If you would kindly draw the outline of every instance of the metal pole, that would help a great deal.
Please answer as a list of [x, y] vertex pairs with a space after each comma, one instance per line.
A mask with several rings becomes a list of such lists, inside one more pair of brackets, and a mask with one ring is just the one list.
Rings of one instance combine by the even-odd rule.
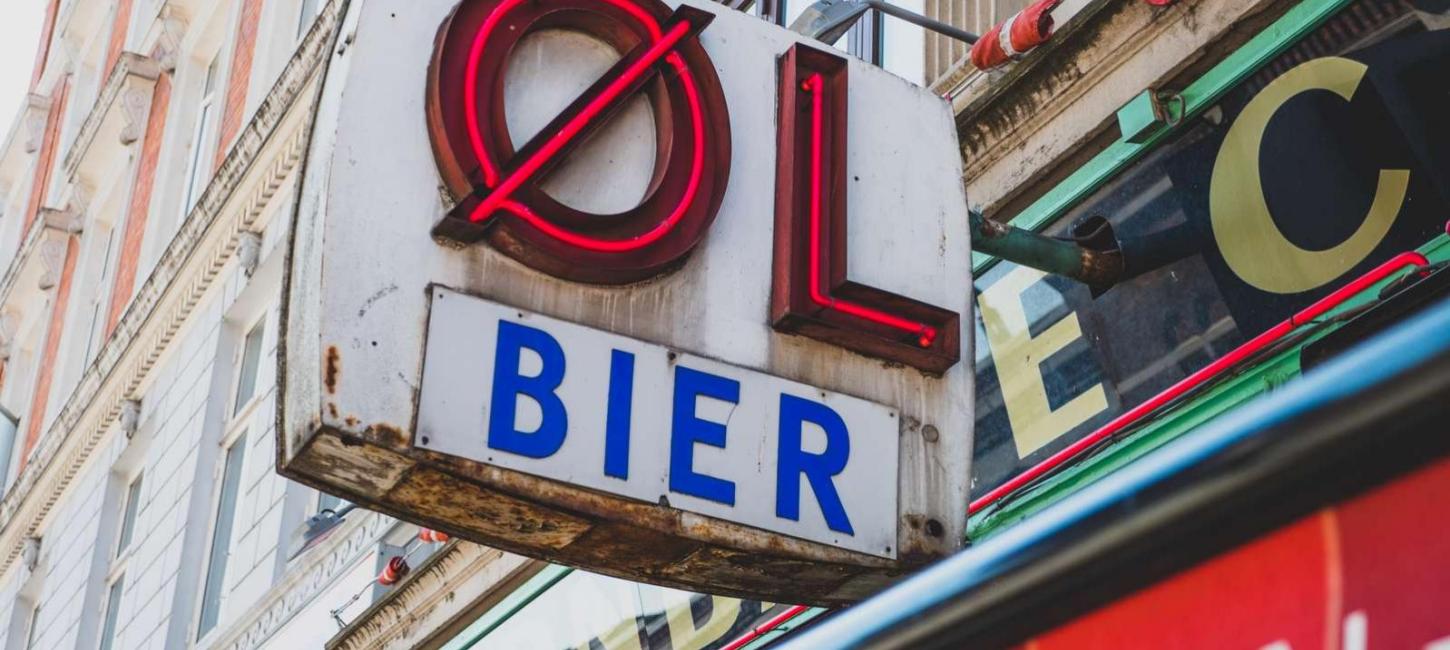
[[1123, 255], [1117, 251], [1103, 251], [1086, 248], [1074, 242], [1056, 239], [986, 218], [972, 210], [969, 214], [972, 244], [974, 250], [1052, 274], [1069, 277], [1096, 288], [1108, 288], [1122, 278], [1124, 270]]
[[867, 5], [881, 12], [909, 22], [928, 30], [971, 44], [979, 40], [979, 36], [942, 22], [927, 17], [880, 0], [866, 0]]

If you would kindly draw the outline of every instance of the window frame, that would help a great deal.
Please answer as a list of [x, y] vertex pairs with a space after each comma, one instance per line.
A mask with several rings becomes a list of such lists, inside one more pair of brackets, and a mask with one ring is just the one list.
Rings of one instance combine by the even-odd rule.
[[126, 481], [121, 508], [121, 517], [117, 531], [117, 536], [113, 545], [112, 560], [113, 565], [122, 562], [129, 557], [136, 544], [134, 534], [139, 515], [140, 503], [144, 484], [144, 472], [137, 472]]
[[31, 607], [26, 629], [24, 650], [36, 650], [37, 631], [39, 626], [39, 616], [41, 612], [41, 606], [38, 602]]
[[186, 164], [182, 178], [180, 214], [176, 222], [181, 223], [188, 217], [204, 193], [211, 176], [208, 159], [215, 154], [217, 131], [220, 120], [215, 119], [215, 109], [221, 104], [218, 100], [225, 88], [224, 49], [219, 49], [210, 56], [202, 70], [200, 94], [197, 98], [193, 124], [191, 144], [186, 156]]
[[[269, 319], [276, 310], [272, 308], [262, 308], [245, 318], [232, 321], [240, 326], [235, 329], [240, 335], [236, 338], [231, 355], [230, 380], [226, 383], [225, 422], [219, 446], [220, 452], [214, 474], [214, 488], [206, 538], [205, 557], [198, 577], [200, 581], [193, 618], [196, 627], [193, 642], [200, 645], [220, 627], [226, 612], [228, 596], [226, 578], [236, 536], [237, 504], [245, 487], [242, 483], [245, 477], [248, 460], [249, 424], [254, 413], [269, 391], [257, 389], [268, 344], [273, 342]], [[236, 493], [232, 498], [224, 553], [220, 556], [229, 560], [222, 567], [216, 586], [215, 621], [208, 629], [203, 627], [209, 593], [208, 584], [216, 557], [214, 548], [218, 541], [221, 510], [226, 498], [229, 460], [234, 451], [240, 454], [236, 464]], [[258, 350], [251, 393], [242, 403], [238, 401], [248, 342], [255, 331], [259, 335]]]
[[102, 625], [97, 646], [98, 650], [111, 650], [115, 647], [116, 633], [118, 628], [120, 605], [124, 599], [125, 578], [124, 569], [119, 574], [109, 578], [106, 584], [106, 598], [102, 612]]
[[[328, 0], [298, 0], [297, 8], [294, 13], [295, 43], [300, 43], [311, 30], [327, 1]], [[310, 4], [311, 11], [307, 12]]]
[[[241, 495], [241, 481], [245, 473], [247, 436], [239, 435], [222, 440], [221, 452], [215, 473], [215, 485], [207, 531], [204, 561], [199, 572], [200, 589], [197, 596], [193, 618], [195, 632], [192, 642], [198, 646], [205, 645], [204, 641], [220, 629], [227, 602], [226, 575], [235, 535], [236, 504]], [[221, 509], [225, 499], [228, 460], [233, 450], [240, 454], [236, 467], [237, 487], [232, 499], [227, 528], [224, 552], [219, 557], [224, 560], [217, 586], [215, 610], [215, 618], [210, 627], [205, 627], [203, 622], [207, 611], [208, 584], [213, 566], [218, 557], [214, 557], [221, 519]], [[245, 427], [240, 427], [241, 432], [245, 433]]]

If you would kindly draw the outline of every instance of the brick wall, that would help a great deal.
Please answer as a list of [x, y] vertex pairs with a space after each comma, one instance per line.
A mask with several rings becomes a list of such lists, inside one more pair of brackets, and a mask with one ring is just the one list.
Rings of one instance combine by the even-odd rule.
[[53, 98], [44, 134], [35, 169], [34, 180], [24, 219], [24, 225], [21, 231], [21, 242], [25, 239], [37, 216], [47, 192], [55, 163], [54, 159], [70, 88], [70, 78], [63, 80]]
[[31, 85], [32, 90], [37, 86], [44, 71], [49, 51], [50, 42], [59, 6], [60, 0], [49, 0], [42, 29], [32, 76]]
[[23, 470], [30, 454], [38, 442], [42, 423], [47, 406], [62, 335], [68, 301], [70, 296], [75, 265], [79, 250], [79, 242], [77, 236], [69, 236], [62, 274], [55, 295], [48, 325], [30, 410], [26, 415], [26, 432], [17, 467]]
[[249, 85], [262, 8], [264, 0], [242, 0], [224, 103], [222, 107], [222, 117], [214, 166], [218, 168], [229, 152], [232, 141], [242, 124]]
[[172, 87], [170, 74], [163, 74], [156, 83], [131, 194], [125, 217], [123, 234], [107, 316], [103, 339], [108, 339], [130, 301], [136, 280], [151, 199], [156, 183], [155, 177], [166, 124]]
[[108, 78], [110, 73], [123, 49], [131, 15], [133, 0], [118, 0], [116, 2], [105, 64], [103, 68], [102, 79]]

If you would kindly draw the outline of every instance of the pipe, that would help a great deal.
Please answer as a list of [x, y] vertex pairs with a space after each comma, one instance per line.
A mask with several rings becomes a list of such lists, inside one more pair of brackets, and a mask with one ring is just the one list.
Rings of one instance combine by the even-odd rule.
[[880, 12], [900, 19], [926, 29], [972, 45], [981, 38], [977, 35], [925, 16], [888, 3], [881, 0], [866, 0], [867, 5]]
[[1429, 261], [1418, 252], [1405, 252], [1394, 257], [1250, 340], [1144, 402], [1124, 413], [1090, 434], [1074, 442], [1045, 460], [1010, 479], [969, 504], [969, 514], [974, 514], [983, 508], [1028, 484], [1044, 474], [1064, 464], [1101, 441], [1133, 425], [1150, 413], [1205, 383], [1272, 344], [1298, 327], [1320, 316], [1392, 274], [1408, 266], [1426, 266]]
[[1122, 279], [1124, 272], [1123, 256], [1115, 247], [1093, 248], [1078, 243], [1052, 238], [998, 221], [987, 219], [975, 211], [969, 211], [972, 247], [976, 251], [995, 256], [1011, 262], [1053, 274], [1072, 278], [1097, 289], [1106, 289]]

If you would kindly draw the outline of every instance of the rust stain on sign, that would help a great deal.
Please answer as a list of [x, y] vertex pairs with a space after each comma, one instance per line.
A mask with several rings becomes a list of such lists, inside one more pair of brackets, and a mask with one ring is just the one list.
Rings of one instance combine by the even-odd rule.
[[326, 390], [329, 394], [336, 394], [336, 385], [340, 363], [340, 354], [336, 346], [329, 346], [326, 351], [324, 370], [324, 383]]

